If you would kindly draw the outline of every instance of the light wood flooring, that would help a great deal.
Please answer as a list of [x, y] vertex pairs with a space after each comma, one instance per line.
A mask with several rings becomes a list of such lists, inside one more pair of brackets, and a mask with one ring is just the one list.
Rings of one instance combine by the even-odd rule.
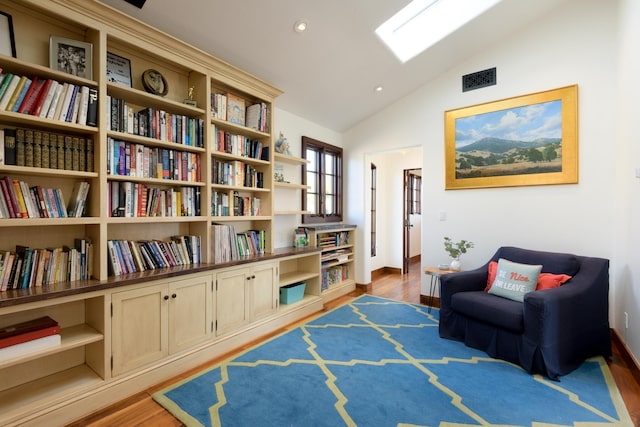
[[[189, 371], [178, 377], [172, 379], [126, 399], [69, 425], [69, 427], [99, 427], [124, 426], [161, 427], [182, 426], [182, 424], [150, 397], [153, 393], [171, 384], [196, 373], [204, 368], [215, 364], [260, 342], [259, 340], [233, 352], [211, 361], [205, 365]], [[614, 338], [613, 343], [614, 353], [612, 358], [609, 362], [609, 366], [627, 407], [635, 426], [640, 426], [640, 381], [633, 376], [638, 372], [632, 368], [632, 362], [625, 357], [626, 353], [622, 350], [620, 342]], [[420, 289], [421, 277], [420, 265], [419, 260], [412, 264], [409, 274], [404, 275], [391, 273], [377, 276], [372, 285], [371, 294], [414, 303], [420, 303]], [[355, 292], [349, 295], [339, 298], [326, 305], [326, 309], [330, 309], [348, 302], [357, 296], [359, 292]], [[262, 339], [263, 340], [297, 326], [303, 320], [277, 331]]]

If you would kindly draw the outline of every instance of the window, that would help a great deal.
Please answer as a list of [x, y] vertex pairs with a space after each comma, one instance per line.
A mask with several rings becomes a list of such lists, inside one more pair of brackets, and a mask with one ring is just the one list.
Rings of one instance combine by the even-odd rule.
[[303, 181], [309, 188], [302, 192], [302, 209], [311, 212], [302, 216], [302, 222], [308, 224], [338, 222], [342, 221], [343, 206], [342, 195], [342, 148], [338, 147], [303, 136], [302, 141], [302, 150], [308, 163], [303, 169]]
[[421, 214], [421, 176], [417, 175], [413, 173], [409, 173], [409, 199], [410, 214]]
[[371, 255], [372, 257], [376, 256], [377, 251], [376, 250], [376, 199], [377, 177], [377, 168], [375, 164], [371, 163], [371, 208], [370, 212], [371, 218]]

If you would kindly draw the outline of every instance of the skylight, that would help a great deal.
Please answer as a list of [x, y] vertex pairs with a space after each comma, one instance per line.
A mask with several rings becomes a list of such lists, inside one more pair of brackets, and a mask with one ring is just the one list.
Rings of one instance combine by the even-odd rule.
[[414, 0], [377, 28], [375, 32], [392, 51], [400, 61], [404, 63], [441, 40], [501, 1], [502, 0]]

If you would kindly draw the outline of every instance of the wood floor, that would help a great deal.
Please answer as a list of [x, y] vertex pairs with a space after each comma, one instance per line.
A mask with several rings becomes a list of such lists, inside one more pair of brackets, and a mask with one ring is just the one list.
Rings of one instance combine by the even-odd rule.
[[[189, 371], [180, 376], [144, 391], [69, 425], [69, 427], [81, 427], [134, 426], [147, 427], [182, 426], [182, 424], [163, 408], [152, 400], [151, 395], [155, 392], [171, 384], [196, 373], [204, 368], [215, 364], [258, 343], [257, 341], [212, 361], [205, 365]], [[619, 341], [613, 340], [614, 354], [608, 364], [624, 400], [635, 426], [640, 426], [640, 384], [634, 375], [632, 362], [624, 357], [625, 353], [622, 349]], [[386, 274], [376, 278], [372, 286], [371, 294], [384, 297], [415, 303], [420, 303], [420, 291], [421, 275], [419, 261], [411, 266], [409, 274]], [[330, 309], [346, 303], [356, 297], [358, 293], [354, 293], [337, 299], [328, 304], [325, 308]], [[283, 329], [290, 329], [303, 322], [303, 320]], [[264, 339], [283, 332], [278, 330]]]

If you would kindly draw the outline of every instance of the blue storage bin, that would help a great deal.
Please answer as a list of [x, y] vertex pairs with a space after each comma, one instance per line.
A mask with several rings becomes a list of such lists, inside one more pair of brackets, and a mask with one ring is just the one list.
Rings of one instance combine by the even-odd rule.
[[296, 283], [290, 285], [284, 286], [280, 288], [280, 300], [281, 304], [291, 304], [299, 301], [303, 298], [306, 286], [306, 283], [302, 282]]

